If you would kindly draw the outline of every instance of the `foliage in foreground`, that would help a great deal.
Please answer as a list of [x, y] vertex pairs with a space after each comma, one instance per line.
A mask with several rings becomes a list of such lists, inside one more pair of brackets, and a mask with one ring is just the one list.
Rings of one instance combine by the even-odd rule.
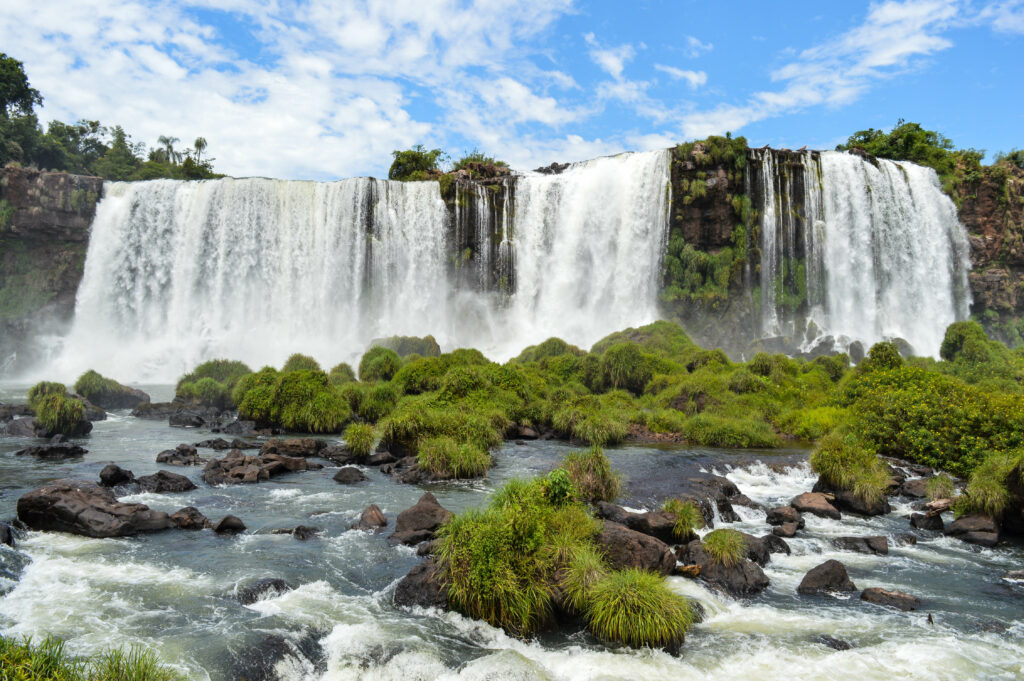
[[36, 422], [44, 431], [43, 436], [48, 437], [59, 434], [72, 435], [80, 434], [80, 427], [86, 420], [86, 410], [82, 401], [67, 394], [65, 386], [61, 383], [43, 381], [33, 386], [28, 392], [28, 405], [34, 411]]
[[660, 576], [636, 569], [612, 571], [592, 586], [586, 612], [588, 627], [598, 638], [637, 647], [660, 647], [676, 650], [683, 643], [686, 633], [693, 625], [695, 618], [692, 607], [686, 599], [672, 592]]
[[372, 425], [365, 423], [352, 423], [345, 430], [344, 435], [344, 439], [349, 449], [358, 460], [362, 460], [368, 458], [372, 453], [375, 443], [375, 433]]
[[47, 638], [39, 643], [34, 643], [29, 639], [17, 640], [0, 636], [0, 679], [7, 681], [179, 681], [182, 677], [172, 670], [162, 665], [153, 652], [137, 647], [112, 650], [91, 658], [78, 658], [68, 653], [62, 640]]
[[707, 534], [703, 539], [702, 543], [705, 550], [714, 561], [725, 566], [734, 566], [740, 564], [746, 556], [748, 548], [746, 541], [742, 534], [735, 530], [727, 529], [717, 529]]

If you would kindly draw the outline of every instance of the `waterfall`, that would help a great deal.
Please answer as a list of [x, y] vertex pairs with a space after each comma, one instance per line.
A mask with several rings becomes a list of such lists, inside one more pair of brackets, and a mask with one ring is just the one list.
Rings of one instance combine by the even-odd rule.
[[969, 254], [966, 231], [959, 222], [955, 205], [942, 191], [935, 171], [915, 164], [878, 159], [877, 165], [845, 152], [826, 152], [821, 155], [823, 239], [816, 243], [811, 260], [822, 264], [814, 276], [822, 277], [825, 295], [815, 321], [823, 331], [839, 339], [859, 340], [868, 345], [884, 338], [902, 338], [908, 341], [918, 354], [937, 355], [947, 325], [968, 316], [970, 302], [967, 281]]
[[356, 362], [373, 337], [433, 334], [445, 349], [476, 347], [500, 361], [553, 335], [587, 347], [611, 331], [656, 320], [658, 286], [667, 232], [669, 152], [665, 151], [621, 155], [577, 164], [556, 176], [528, 175], [504, 180], [495, 189], [470, 185], [457, 188], [454, 206], [444, 204], [437, 181], [403, 183], [361, 178], [329, 183], [244, 179], [185, 182], [165, 180], [136, 183], [107, 183], [95, 217], [72, 328], [48, 374], [72, 380], [88, 367], [124, 380], [172, 381], [201, 361], [217, 357], [240, 359], [254, 367], [281, 364], [293, 351], [311, 354], [326, 368], [340, 361]]

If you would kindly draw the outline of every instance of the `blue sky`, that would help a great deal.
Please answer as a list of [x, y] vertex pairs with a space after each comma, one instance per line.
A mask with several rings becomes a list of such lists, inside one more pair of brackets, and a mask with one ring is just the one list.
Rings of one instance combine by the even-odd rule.
[[759, 146], [830, 148], [858, 129], [891, 126], [901, 117], [941, 131], [961, 146], [996, 152], [1024, 145], [1024, 1], [910, 0], [882, 2], [726, 2], [647, 0], [587, 3], [570, 0], [384, 0], [376, 2], [317, 0], [190, 0], [178, 3], [134, 0], [8, 0], [0, 17], [0, 42], [7, 53], [23, 61], [31, 81], [45, 97], [42, 119], [96, 119], [121, 126], [149, 145], [164, 133], [188, 141], [204, 135], [220, 172], [320, 180], [386, 173], [392, 150], [421, 143], [457, 154], [477, 147], [522, 169], [630, 150], [664, 147], [682, 140], [730, 131]]

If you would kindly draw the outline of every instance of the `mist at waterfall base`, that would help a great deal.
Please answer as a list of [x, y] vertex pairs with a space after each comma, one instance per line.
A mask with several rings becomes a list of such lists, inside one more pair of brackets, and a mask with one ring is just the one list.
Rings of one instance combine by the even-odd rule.
[[[240, 517], [250, 530], [238, 537], [180, 530], [122, 539], [93, 539], [58, 533], [29, 532], [14, 550], [0, 544], [0, 632], [7, 636], [62, 636], [75, 654], [96, 653], [112, 646], [143, 645], [195, 681], [237, 678], [237, 668], [269, 634], [282, 636], [293, 653], [277, 669], [281, 680], [433, 681], [437, 679], [538, 681], [713, 679], [893, 681], [1017, 680], [1024, 672], [1022, 648], [1024, 587], [1000, 579], [1005, 572], [1020, 568], [1024, 551], [1014, 543], [985, 551], [937, 533], [920, 533], [917, 545], [898, 545], [894, 538], [908, 530], [909, 503], [897, 502], [891, 515], [872, 518], [845, 516], [840, 522], [807, 515], [805, 529], [788, 541], [793, 554], [774, 554], [765, 569], [771, 585], [755, 599], [733, 599], [688, 578], [668, 577], [670, 589], [697, 600], [706, 610], [705, 620], [688, 635], [680, 658], [656, 650], [632, 650], [603, 644], [583, 631], [550, 632], [532, 641], [519, 641], [488, 625], [451, 613], [397, 609], [391, 604], [395, 583], [420, 561], [413, 548], [388, 544], [396, 514], [416, 502], [424, 488], [400, 484], [374, 468], [364, 469], [368, 482], [341, 486], [331, 479], [338, 469], [330, 464], [323, 470], [278, 477], [267, 483], [210, 488], [201, 482], [199, 468], [175, 468], [200, 486], [191, 492], [135, 495], [122, 498], [168, 512], [191, 504], [215, 520], [229, 513]], [[695, 470], [724, 474], [753, 500], [769, 508], [811, 488], [815, 479], [801, 450], [761, 452], [627, 446], [607, 450], [614, 467], [625, 476], [628, 507], [651, 508]], [[185, 431], [118, 412], [94, 426], [83, 460], [45, 461], [12, 455], [23, 443], [0, 439], [0, 518], [13, 517], [18, 496], [56, 477], [94, 479], [109, 460], [142, 475], [156, 472], [155, 452], [213, 436], [204, 430]], [[567, 443], [535, 441], [520, 447], [509, 441], [496, 452], [496, 466], [485, 479], [428, 486], [444, 506], [456, 512], [482, 503], [507, 480], [546, 472], [573, 447]], [[829, 559], [842, 560], [859, 589], [875, 586], [906, 591], [922, 599], [920, 611], [898, 612], [848, 597], [796, 595], [797, 584], [809, 569]], [[244, 606], [234, 597], [238, 589], [266, 576], [283, 578], [295, 589]], [[882, 557], [838, 550], [831, 539], [851, 535], [886, 535], [891, 553]], [[391, 523], [383, 534], [346, 530], [369, 503], [379, 504]], [[742, 521], [727, 526], [760, 536], [770, 532], [763, 510], [736, 506]], [[300, 525], [320, 527], [320, 536], [304, 541], [270, 531]], [[849, 642], [851, 650], [836, 651], [817, 641], [824, 634]], [[170, 391], [154, 390], [154, 399], [168, 399]]]
[[516, 178], [512, 244], [518, 285], [512, 294], [455, 286], [449, 273], [455, 253], [438, 182], [393, 182], [362, 178], [323, 183], [255, 179], [191, 182], [108, 183], [95, 218], [73, 326], [49, 372], [70, 379], [89, 368], [127, 380], [172, 381], [203, 360], [219, 357], [241, 359], [252, 366], [279, 365], [294, 351], [313, 355], [327, 368], [340, 361], [356, 362], [375, 337], [433, 334], [445, 350], [472, 346], [501, 361], [517, 354], [526, 346], [556, 335], [586, 348], [612, 331], [656, 320], [662, 251], [666, 240], [669, 152], [625, 154], [579, 164], [556, 176], [529, 175]]

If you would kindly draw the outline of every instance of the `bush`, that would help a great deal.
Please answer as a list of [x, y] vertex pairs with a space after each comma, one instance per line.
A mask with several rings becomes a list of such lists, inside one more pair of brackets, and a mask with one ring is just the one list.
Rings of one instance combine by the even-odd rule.
[[448, 363], [440, 358], [417, 358], [409, 361], [400, 368], [393, 377], [392, 381], [400, 390], [404, 394], [414, 395], [439, 390], [441, 380], [448, 368]]
[[574, 486], [572, 481], [567, 472], [563, 469], [559, 468], [552, 471], [543, 479], [542, 484], [547, 501], [554, 506], [561, 506], [578, 499], [578, 492]]
[[224, 385], [230, 393], [243, 377], [252, 373], [251, 369], [245, 364], [239, 361], [234, 361], [223, 359], [216, 359], [202, 363], [191, 372], [181, 377], [178, 382], [178, 389], [185, 382], [195, 382], [203, 378], [210, 378]]
[[181, 677], [175, 672], [161, 665], [157, 657], [149, 651], [133, 646], [127, 651], [115, 649], [91, 658], [77, 658], [66, 652], [63, 641], [47, 637], [40, 644], [33, 644], [29, 638], [20, 641], [0, 636], [0, 677], [7, 681], [180, 681]]
[[569, 557], [568, 564], [564, 571], [558, 584], [565, 596], [565, 605], [570, 612], [577, 614], [584, 614], [589, 603], [593, 601], [593, 590], [596, 584], [608, 575], [609, 569], [599, 550], [593, 544], [585, 543], [574, 547]]
[[837, 430], [822, 438], [810, 458], [812, 468], [824, 482], [836, 489], [852, 491], [862, 501], [873, 502], [883, 498], [890, 480], [890, 475], [885, 465], [876, 455], [874, 451], [863, 446], [854, 435], [843, 433]]
[[375, 443], [375, 433], [372, 425], [363, 423], [352, 423], [345, 429], [343, 437], [347, 446], [354, 456], [359, 460], [363, 460], [367, 458], [372, 454]]
[[567, 402], [558, 408], [552, 416], [552, 425], [562, 436], [575, 438], [592, 445], [601, 446], [621, 442], [627, 434], [629, 422], [627, 415], [614, 405], [604, 403], [596, 396], [586, 395]]
[[46, 432], [45, 437], [51, 437], [57, 434], [72, 435], [82, 434], [82, 425], [87, 423], [84, 404], [80, 400], [72, 398], [63, 393], [53, 392], [38, 400], [34, 410], [36, 421]]
[[966, 513], [979, 513], [999, 519], [1010, 505], [1011, 495], [1008, 485], [1011, 475], [1015, 472], [1024, 473], [1024, 449], [1008, 452], [991, 452], [973, 472], [964, 493], [957, 499], [954, 509], [958, 515]]
[[636, 395], [642, 394], [647, 383], [653, 375], [651, 361], [636, 343], [624, 342], [612, 346], [605, 351], [600, 360], [600, 366], [604, 386], [616, 389], [625, 389]]
[[693, 501], [684, 501], [680, 499], [669, 499], [663, 505], [663, 510], [676, 516], [673, 528], [673, 536], [682, 543], [688, 542], [696, 537], [696, 529], [703, 528], [706, 523], [700, 507]]
[[702, 544], [706, 552], [716, 563], [730, 567], [738, 565], [744, 560], [748, 551], [746, 540], [742, 534], [737, 531], [728, 529], [718, 529], [707, 534], [703, 539]]
[[209, 377], [204, 377], [194, 382], [186, 382], [181, 384], [175, 397], [204, 406], [208, 406], [225, 409], [232, 407], [231, 394], [224, 385]]
[[732, 373], [729, 379], [728, 386], [729, 390], [735, 393], [740, 394], [755, 392], [765, 389], [767, 385], [763, 379], [754, 375], [751, 371], [744, 367], [740, 367]]
[[557, 337], [552, 337], [537, 345], [527, 347], [511, 362], [516, 363], [539, 362], [544, 360], [567, 355], [577, 357], [585, 355], [585, 351]]
[[638, 344], [647, 352], [663, 358], [674, 358], [693, 348], [694, 344], [680, 325], [674, 322], [661, 320], [648, 325], [636, 328], [630, 328], [613, 333], [598, 341], [591, 349], [592, 353], [601, 354], [614, 345], [628, 341]]
[[401, 367], [401, 361], [397, 353], [392, 350], [376, 346], [371, 348], [363, 356], [359, 365], [359, 377], [361, 381], [366, 382], [391, 380]]
[[771, 448], [779, 446], [779, 439], [766, 422], [758, 420], [735, 418], [704, 413], [699, 413], [687, 422], [683, 432], [687, 439], [697, 444], [719, 447], [761, 448]]
[[397, 404], [399, 396], [394, 386], [389, 383], [380, 383], [371, 386], [364, 392], [357, 408], [358, 415], [371, 422], [376, 422], [384, 418], [391, 413]]
[[377, 346], [393, 350], [402, 358], [412, 355], [418, 355], [422, 357], [436, 357], [441, 354], [440, 347], [432, 334], [423, 337], [403, 336], [392, 336], [387, 338], [375, 339], [371, 342], [371, 346]]
[[433, 171], [439, 171], [439, 164], [447, 158], [444, 152], [440, 149], [427, 150], [423, 145], [418, 144], [410, 149], [404, 150], [396, 150], [392, 152], [393, 162], [389, 169], [388, 179], [400, 181], [422, 180], [427, 178], [427, 174]]
[[903, 359], [898, 350], [895, 343], [888, 341], [877, 343], [871, 347], [866, 358], [857, 367], [858, 373], [862, 373], [874, 371], [881, 371], [897, 369], [903, 366]]
[[254, 420], [263, 425], [278, 427], [297, 432], [322, 433], [338, 433], [351, 416], [351, 408], [341, 389], [329, 385], [327, 375], [321, 371], [300, 370], [288, 373], [279, 373], [268, 367], [242, 380], [236, 388], [235, 395], [240, 398], [238, 409], [240, 418]]
[[449, 479], [459, 479], [479, 477], [485, 474], [492, 464], [491, 456], [484, 450], [473, 444], [467, 443], [460, 444], [448, 436], [425, 438], [419, 445], [417, 456], [417, 464], [423, 469], [440, 478]]
[[591, 599], [586, 611], [588, 626], [592, 633], [599, 638], [636, 647], [650, 646], [676, 650], [683, 642], [695, 619], [691, 605], [686, 599], [672, 592], [660, 576], [635, 569], [614, 571], [596, 582], [591, 589]]
[[80, 376], [74, 385], [74, 391], [89, 401], [100, 406], [110, 397], [116, 397], [124, 394], [130, 390], [113, 379], [106, 378], [93, 370], [88, 370]]
[[29, 391], [27, 397], [28, 406], [34, 411], [38, 411], [39, 406], [45, 397], [56, 394], [63, 395], [67, 393], [65, 385], [61, 383], [55, 382], [42, 381], [33, 386]]
[[322, 371], [318, 362], [312, 357], [298, 353], [294, 353], [288, 358], [281, 370], [282, 373], [288, 373], [298, 371]]
[[953, 323], [947, 327], [940, 349], [940, 357], [944, 360], [951, 362], [955, 360], [963, 349], [965, 344], [969, 341], [987, 342], [989, 339], [982, 326], [977, 321], [970, 320]]
[[621, 492], [621, 476], [613, 471], [609, 460], [600, 447], [595, 446], [585, 451], [573, 452], [566, 456], [561, 465], [568, 475], [573, 487], [584, 501], [595, 504], [599, 501], [613, 502]]
[[348, 383], [352, 383], [357, 381], [355, 373], [349, 364], [342, 362], [332, 368], [328, 375], [329, 383], [334, 386], [340, 386]]
[[824, 406], [797, 412], [793, 420], [791, 432], [798, 438], [806, 440], [815, 440], [822, 437], [837, 427], [845, 416], [845, 410], [832, 406]]
[[404, 398], [389, 416], [381, 421], [380, 427], [383, 441], [390, 451], [416, 454], [422, 440], [430, 437], [448, 436], [457, 442], [471, 444], [482, 450], [487, 451], [501, 443], [504, 435], [493, 419], [472, 409], [454, 409], [450, 407], [440, 407], [432, 402], [429, 395]]
[[926, 490], [931, 500], [944, 499], [952, 499], [955, 493], [955, 487], [952, 478], [943, 473], [933, 477], [926, 482]]

